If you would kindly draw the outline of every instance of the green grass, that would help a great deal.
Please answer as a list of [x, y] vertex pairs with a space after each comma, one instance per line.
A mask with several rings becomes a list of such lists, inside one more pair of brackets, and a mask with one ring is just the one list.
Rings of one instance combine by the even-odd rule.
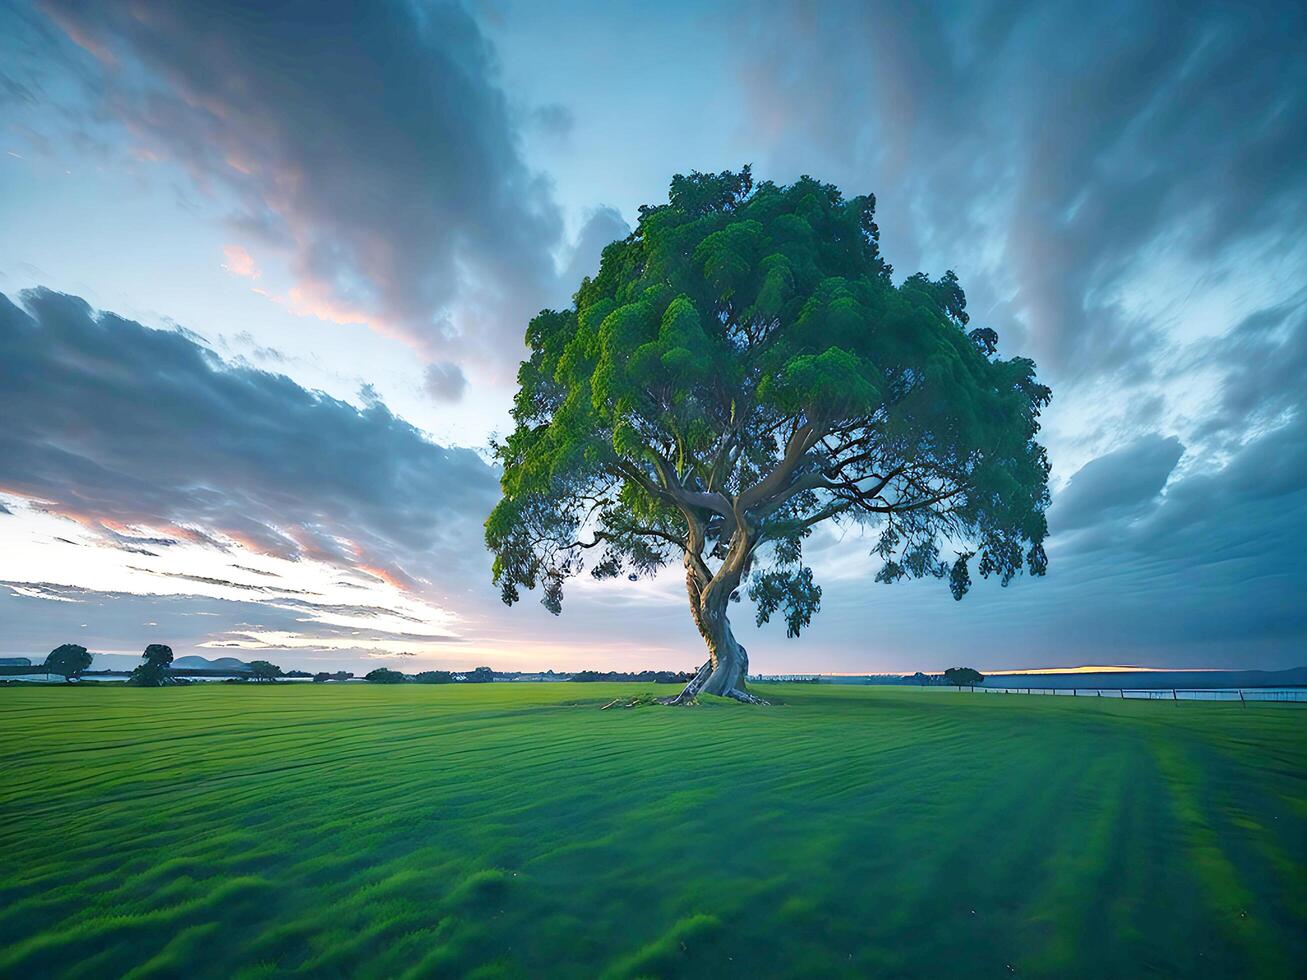
[[0, 690], [0, 976], [275, 976], [300, 970], [323, 976], [721, 976], [1166, 975], [1293, 976], [1307, 959], [1307, 711], [1300, 707], [985, 696], [899, 689], [798, 685], [765, 688], [785, 705], [596, 710], [637, 685], [499, 684], [479, 686], [201, 685], [171, 689], [16, 687]]

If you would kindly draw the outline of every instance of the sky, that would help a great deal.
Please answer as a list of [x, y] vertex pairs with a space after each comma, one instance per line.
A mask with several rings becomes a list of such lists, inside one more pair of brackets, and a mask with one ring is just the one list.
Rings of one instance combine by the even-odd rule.
[[506, 431], [526, 321], [541, 308], [563, 308], [608, 241], [623, 237], [676, 173], [740, 168], [780, 183], [809, 174], [854, 194], [876, 193], [882, 251], [897, 273], [957, 271], [975, 324], [997, 329], [1003, 354], [1031, 356], [1055, 394], [1041, 435], [1052, 461], [1048, 576], [980, 586], [956, 604], [941, 582], [873, 583], [877, 564], [855, 532], [823, 531], [804, 548], [824, 589], [821, 614], [795, 641], [774, 625], [755, 630], [747, 601], [733, 619], [756, 672], [856, 672], [1122, 664], [1273, 669], [1307, 664], [1307, 20], [1302, 4], [1007, 3], [883, 4], [293, 2], [279, 4], [0, 2], [0, 656], [40, 656], [63, 641], [118, 655], [165, 641], [179, 654], [270, 659], [286, 668], [693, 669], [704, 657], [675, 569], [650, 582], [576, 580], [557, 619], [531, 598], [507, 609], [493, 586], [481, 526], [499, 491], [487, 446]]

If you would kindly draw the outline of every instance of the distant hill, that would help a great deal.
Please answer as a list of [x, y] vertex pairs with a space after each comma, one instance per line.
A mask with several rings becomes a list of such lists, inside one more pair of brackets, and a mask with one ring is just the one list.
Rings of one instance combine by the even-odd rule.
[[0, 659], [0, 666], [31, 666], [33, 661], [29, 658], [23, 657], [5, 657]]
[[227, 670], [246, 671], [250, 669], [247, 663], [236, 658], [230, 657], [223, 657], [211, 659], [196, 655], [188, 655], [174, 659], [172, 666], [179, 669]]
[[[176, 658], [171, 666], [178, 669], [206, 670], [249, 671], [248, 663], [232, 657], [223, 657], [210, 660], [201, 656], [189, 655]], [[117, 654], [93, 654], [92, 671], [109, 671], [128, 672], [143, 663], [141, 655]]]

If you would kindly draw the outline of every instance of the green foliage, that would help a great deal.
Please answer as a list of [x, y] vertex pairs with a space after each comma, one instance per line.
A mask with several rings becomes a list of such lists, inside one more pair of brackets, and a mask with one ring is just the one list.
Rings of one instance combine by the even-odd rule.
[[279, 677], [284, 676], [280, 667], [264, 660], [256, 660], [249, 663], [251, 676], [255, 681], [264, 682], [274, 682]]
[[47, 672], [60, 675], [68, 682], [91, 666], [93, 659], [85, 647], [75, 644], [62, 644], [47, 655], [44, 665]]
[[174, 658], [173, 651], [169, 646], [161, 644], [149, 644], [143, 654], [144, 663], [134, 668], [127, 682], [130, 686], [143, 687], [159, 687], [173, 683], [170, 666]]
[[523, 589], [541, 588], [546, 608], [560, 611], [564, 580], [588, 568], [595, 577], [642, 577], [683, 559], [702, 596], [734, 595], [745, 580], [760, 623], [779, 612], [795, 636], [818, 609], [821, 593], [802, 559], [802, 541], [823, 521], [860, 524], [871, 536], [883, 583], [910, 577], [940, 577], [960, 599], [971, 585], [970, 566], [1006, 584], [1021, 571], [1044, 574], [1048, 462], [1035, 437], [1051, 391], [1037, 381], [1032, 361], [997, 358], [997, 334], [990, 328], [970, 328], [964, 293], [952, 271], [935, 280], [918, 273], [896, 285], [880, 251], [872, 196], [845, 198], [836, 187], [805, 177], [788, 186], [754, 182], [748, 168], [739, 173], [677, 175], [665, 205], [642, 208], [637, 230], [606, 248], [597, 275], [582, 282], [569, 309], [541, 312], [527, 327], [530, 355], [519, 370], [513, 432], [497, 448], [504, 494], [485, 525], [504, 602], [517, 602]]
[[446, 684], [453, 683], [453, 675], [451, 671], [435, 670], [430, 671], [424, 671], [417, 674], [414, 679], [416, 683], [431, 684]]
[[1134, 977], [1145, 971], [1176, 977], [1296, 977], [1307, 958], [1307, 736], [1300, 705], [1179, 703], [969, 694], [827, 684], [761, 685], [757, 692], [784, 709], [597, 710], [615, 698], [669, 693], [652, 684], [274, 685], [203, 683], [162, 693], [111, 686], [18, 685], [0, 689], [0, 976], [11, 977], [768, 977]]
[[126, 683], [135, 687], [161, 687], [171, 683], [172, 679], [169, 669], [156, 662], [147, 661], [133, 669]]
[[149, 644], [143, 654], [146, 664], [161, 668], [166, 668], [170, 666], [174, 658], [173, 651], [169, 646], [161, 644]]
[[397, 671], [386, 668], [377, 668], [367, 673], [363, 678], [369, 682], [387, 684], [399, 684], [406, 683], [408, 679], [402, 672]]
[[959, 688], [966, 687], [973, 687], [983, 683], [985, 679], [983, 675], [975, 669], [967, 667], [955, 667], [946, 669], [943, 675], [946, 683]]

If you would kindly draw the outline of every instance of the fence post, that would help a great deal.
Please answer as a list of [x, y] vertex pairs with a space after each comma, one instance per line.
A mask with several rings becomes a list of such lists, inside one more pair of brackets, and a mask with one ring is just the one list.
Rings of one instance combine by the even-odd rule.
[[1125, 699], [1125, 689], [1120, 689], [1121, 699]]
[[1178, 695], [1175, 689], [1173, 689], [1173, 700], [1178, 702]]
[[1242, 689], [1238, 691], [1241, 703], [1246, 706], [1246, 701]]

